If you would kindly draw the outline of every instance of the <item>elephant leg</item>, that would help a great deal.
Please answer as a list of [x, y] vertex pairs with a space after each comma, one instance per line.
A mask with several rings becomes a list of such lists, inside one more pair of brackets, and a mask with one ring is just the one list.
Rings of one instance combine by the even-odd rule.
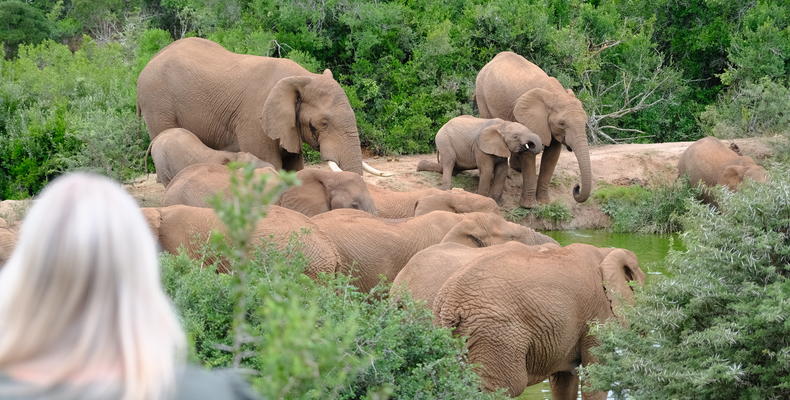
[[[581, 365], [585, 367], [591, 364], [598, 362], [598, 359], [590, 352], [591, 348], [601, 345], [600, 343], [594, 336], [586, 335], [579, 341], [578, 345], [581, 350]], [[585, 391], [585, 383], [581, 381], [582, 391], [582, 400], [607, 400], [607, 393], [604, 391]]]
[[442, 171], [442, 178], [441, 189], [446, 190], [450, 189], [452, 186], [452, 177], [455, 173], [455, 158], [453, 154], [442, 154], [440, 158], [441, 165]]
[[530, 153], [521, 155], [522, 165], [522, 192], [520, 202], [520, 206], [527, 208], [533, 208], [537, 206], [536, 194], [537, 182], [536, 168], [535, 164], [536, 162], [534, 154]]
[[508, 166], [507, 162], [500, 162], [495, 165], [494, 172], [493, 184], [491, 190], [491, 194], [493, 199], [498, 203], [500, 203], [504, 189], [505, 182], [508, 172]]
[[537, 190], [537, 201], [544, 204], [549, 202], [548, 189], [550, 181], [559, 158], [562, 147], [562, 144], [554, 140], [551, 145], [543, 150], [540, 166], [540, 172], [538, 177]]
[[579, 381], [578, 376], [568, 371], [562, 371], [551, 375], [549, 380], [550, 382], [552, 393], [552, 399], [557, 400], [576, 400], [578, 395]]
[[469, 349], [469, 362], [480, 366], [475, 370], [482, 378], [484, 389], [494, 391], [500, 388], [505, 388], [511, 397], [519, 396], [525, 389], [529, 380], [525, 365], [525, 355], [523, 351], [516, 347], [512, 340], [513, 336], [508, 335], [500, 330], [496, 332], [489, 332], [471, 336], [468, 341]]
[[491, 196], [491, 186], [493, 178], [495, 166], [491, 156], [477, 156], [477, 164], [479, 172], [479, 179], [478, 194], [485, 196]]
[[254, 155], [264, 161], [271, 163], [273, 167], [277, 170], [283, 169], [283, 161], [280, 148], [277, 141], [266, 138], [261, 138], [260, 128], [249, 124], [243, 124], [236, 127], [235, 132], [236, 140], [240, 151], [248, 152]]

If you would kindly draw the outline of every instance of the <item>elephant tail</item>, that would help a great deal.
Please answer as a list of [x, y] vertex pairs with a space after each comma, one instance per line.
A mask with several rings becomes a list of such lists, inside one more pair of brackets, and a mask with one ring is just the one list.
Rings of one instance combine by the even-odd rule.
[[458, 272], [456, 272], [445, 282], [439, 290], [434, 301], [433, 308], [434, 320], [437, 325], [450, 328], [454, 334], [459, 334], [459, 330], [463, 321], [463, 317], [456, 306], [457, 301], [456, 296], [458, 292], [457, 289]]
[[139, 119], [142, 115], [141, 114], [141, 108], [138, 101], [137, 103], [136, 101], [136, 114]]

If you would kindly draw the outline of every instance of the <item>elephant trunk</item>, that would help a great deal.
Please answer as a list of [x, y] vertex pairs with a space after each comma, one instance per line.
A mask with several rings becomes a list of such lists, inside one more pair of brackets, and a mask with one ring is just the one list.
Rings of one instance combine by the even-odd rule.
[[333, 162], [344, 171], [348, 171], [357, 173], [363, 175], [363, 167], [360, 143], [357, 131], [346, 133], [344, 140], [339, 141], [329, 140], [321, 140], [320, 147], [321, 158], [326, 161]]
[[573, 193], [574, 200], [580, 203], [586, 201], [590, 195], [592, 183], [591, 170], [589, 151], [589, 146], [587, 141], [585, 129], [581, 128], [579, 134], [575, 135], [574, 143], [569, 143], [576, 156], [580, 171], [581, 179], [581, 185], [577, 184], [574, 186]]

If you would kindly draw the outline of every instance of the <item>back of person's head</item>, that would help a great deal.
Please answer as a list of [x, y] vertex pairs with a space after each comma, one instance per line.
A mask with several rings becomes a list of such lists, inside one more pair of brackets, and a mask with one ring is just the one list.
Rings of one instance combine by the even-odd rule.
[[184, 335], [170, 303], [161, 288], [156, 244], [136, 203], [118, 184], [104, 177], [83, 173], [74, 173], [58, 178], [44, 189], [24, 220], [16, 248], [0, 274], [0, 372], [19, 371], [39, 371], [31, 380], [40, 388], [50, 390], [56, 387], [78, 387], [87, 394], [114, 393], [125, 399], [159, 399], [172, 394], [177, 371], [182, 364]]

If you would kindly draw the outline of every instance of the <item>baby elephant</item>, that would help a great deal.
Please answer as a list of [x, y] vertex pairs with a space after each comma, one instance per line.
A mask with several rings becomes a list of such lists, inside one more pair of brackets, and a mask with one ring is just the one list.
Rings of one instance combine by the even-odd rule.
[[[695, 142], [687, 148], [681, 156], [678, 164], [679, 176], [688, 175], [690, 184], [695, 185], [702, 183], [707, 186], [725, 185], [731, 190], [736, 190], [746, 177], [758, 182], [765, 182], [767, 178], [766, 170], [755, 163], [751, 157], [738, 155], [729, 147], [713, 137], [705, 137]], [[709, 193], [704, 196], [709, 200]]]
[[205, 163], [226, 164], [230, 162], [237, 162], [250, 163], [256, 168], [273, 167], [272, 165], [247, 152], [233, 152], [217, 150], [208, 147], [196, 136], [188, 130], [180, 128], [172, 128], [163, 131], [156, 136], [151, 143], [151, 152], [157, 174], [157, 181], [167, 186], [177, 173], [186, 167], [198, 163]]
[[451, 178], [454, 172], [478, 168], [480, 177], [478, 193], [500, 201], [504, 189], [504, 185], [508, 170], [507, 160], [511, 153], [520, 153], [528, 151], [536, 154], [542, 152], [543, 146], [540, 138], [528, 128], [520, 123], [505, 121], [501, 119], [483, 119], [465, 115], [451, 119], [437, 132], [435, 140], [437, 151], [438, 164], [424, 160], [419, 163], [417, 169], [442, 173], [442, 189], [449, 189], [451, 185]]

